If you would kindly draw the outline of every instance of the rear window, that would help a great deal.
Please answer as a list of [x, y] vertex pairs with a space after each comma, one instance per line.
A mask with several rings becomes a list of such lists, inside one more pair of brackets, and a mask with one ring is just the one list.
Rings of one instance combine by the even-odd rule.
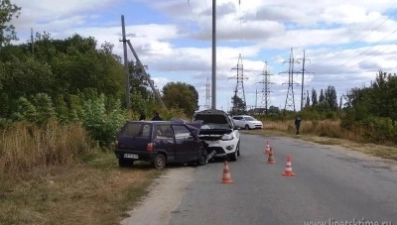
[[124, 128], [119, 135], [119, 137], [129, 137], [138, 138], [149, 139], [151, 136], [151, 126], [150, 124], [140, 123], [127, 123], [124, 127]]

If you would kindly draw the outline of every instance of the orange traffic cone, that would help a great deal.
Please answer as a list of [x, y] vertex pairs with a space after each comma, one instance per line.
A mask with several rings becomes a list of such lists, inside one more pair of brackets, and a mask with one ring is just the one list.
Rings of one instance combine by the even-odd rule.
[[268, 160], [268, 164], [275, 164], [276, 162], [274, 157], [272, 148], [270, 148], [270, 150]]
[[268, 139], [267, 141], [266, 148], [264, 152], [264, 154], [269, 154], [270, 152], [270, 145]]
[[284, 176], [295, 176], [295, 174], [292, 170], [291, 156], [289, 155], [288, 154], [287, 159], [286, 168], [284, 172], [281, 174]]
[[229, 170], [228, 163], [226, 160], [224, 163], [224, 167], [223, 174], [222, 183], [226, 184], [230, 184], [234, 182], [233, 181], [231, 178], [230, 172]]

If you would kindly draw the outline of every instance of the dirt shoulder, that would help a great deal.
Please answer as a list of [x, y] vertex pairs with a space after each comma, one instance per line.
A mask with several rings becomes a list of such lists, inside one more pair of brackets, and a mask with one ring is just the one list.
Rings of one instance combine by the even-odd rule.
[[324, 145], [335, 145], [343, 147], [347, 149], [363, 153], [372, 156], [378, 157], [384, 159], [393, 160], [397, 161], [397, 146], [390, 146], [380, 145], [368, 143], [361, 143], [355, 142], [340, 138], [335, 138], [323, 137], [307, 134], [296, 135], [291, 133], [273, 130], [258, 130], [254, 131], [243, 131], [243, 133], [248, 133], [253, 134], [275, 136], [285, 136], [296, 139], [300, 139], [300, 140], [312, 142]]
[[167, 225], [171, 217], [171, 212], [175, 210], [179, 205], [183, 197], [186, 186], [192, 181], [192, 177], [195, 169], [191, 167], [182, 167], [180, 168], [172, 168], [167, 170], [165, 174], [155, 181], [148, 190], [149, 194], [133, 211], [129, 212], [130, 217], [125, 219], [120, 223], [123, 225]]

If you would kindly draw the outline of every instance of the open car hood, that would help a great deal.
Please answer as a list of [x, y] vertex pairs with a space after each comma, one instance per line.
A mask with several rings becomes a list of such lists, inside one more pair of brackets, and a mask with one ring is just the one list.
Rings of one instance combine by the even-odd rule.
[[174, 117], [169, 121], [182, 123], [186, 124], [186, 125], [191, 132], [192, 132], [193, 136], [198, 137], [200, 133], [202, 124], [203, 124], [203, 121], [196, 121], [190, 122], [183, 119], [182, 118]]

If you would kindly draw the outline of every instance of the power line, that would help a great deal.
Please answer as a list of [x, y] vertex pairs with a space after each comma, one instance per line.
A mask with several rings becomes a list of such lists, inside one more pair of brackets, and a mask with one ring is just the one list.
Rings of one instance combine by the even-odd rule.
[[347, 64], [355, 59], [361, 55], [374, 47], [385, 40], [386, 39], [392, 35], [397, 32], [397, 29], [394, 30], [388, 35], [379, 41], [365, 49], [365, 50], [358, 54], [354, 57], [344, 63], [339, 65], [339, 66], [343, 66]]

